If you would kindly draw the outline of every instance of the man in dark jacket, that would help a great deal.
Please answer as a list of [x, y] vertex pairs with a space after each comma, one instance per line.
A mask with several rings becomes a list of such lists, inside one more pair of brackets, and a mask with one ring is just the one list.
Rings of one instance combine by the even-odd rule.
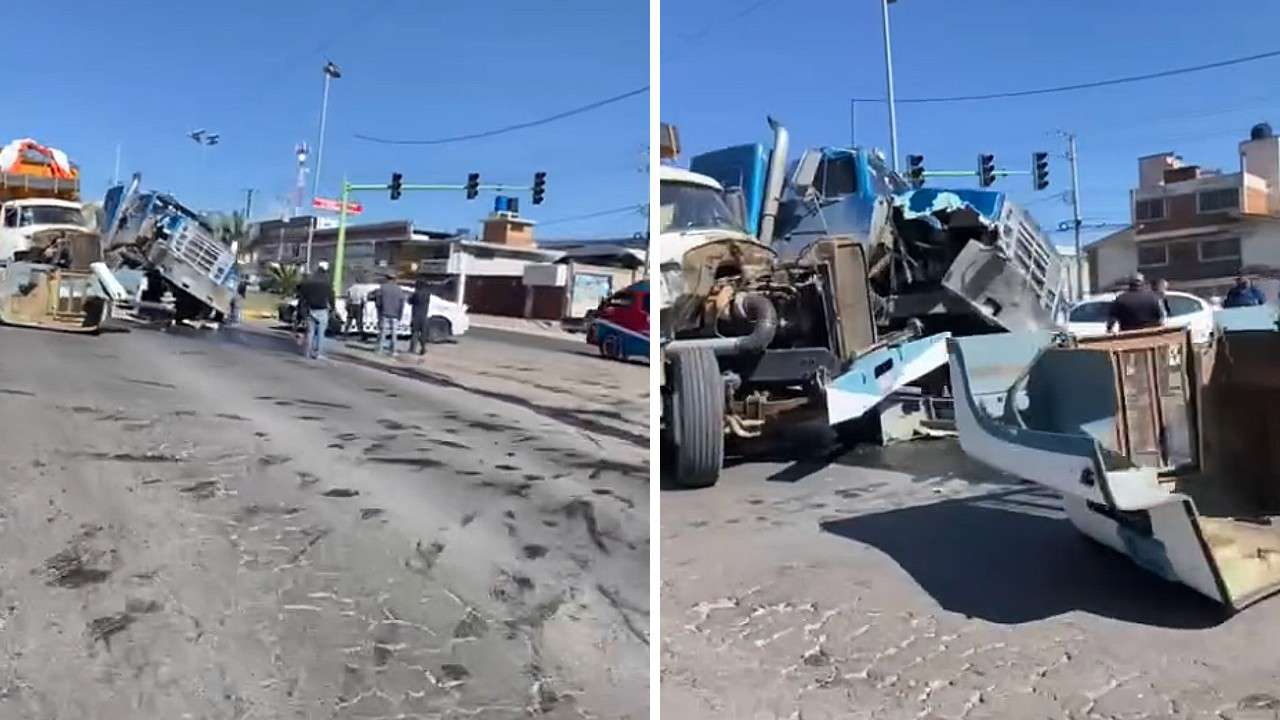
[[426, 351], [428, 332], [429, 309], [431, 294], [429, 287], [425, 279], [420, 278], [416, 281], [413, 293], [408, 300], [411, 306], [411, 334], [408, 352], [412, 353], [416, 343], [418, 355], [424, 355]]
[[1128, 289], [1119, 295], [1112, 301], [1106, 330], [1110, 333], [1117, 324], [1121, 332], [1162, 326], [1166, 318], [1165, 309], [1160, 297], [1153, 291], [1145, 287], [1145, 280], [1141, 274], [1136, 274], [1128, 281]]
[[396, 355], [397, 326], [403, 315], [406, 298], [404, 290], [395, 281], [394, 276], [388, 274], [377, 291], [377, 306], [379, 318], [379, 351], [385, 351], [391, 358]]
[[1264, 294], [1245, 277], [1237, 277], [1235, 284], [1228, 292], [1223, 302], [1223, 308], [1229, 308], [1255, 306], [1263, 305], [1266, 301]]
[[304, 354], [311, 359], [318, 359], [322, 357], [322, 344], [328, 324], [330, 310], [334, 304], [334, 295], [327, 263], [321, 262], [318, 271], [305, 278], [298, 286], [299, 310], [306, 309], [306, 343], [304, 347]]

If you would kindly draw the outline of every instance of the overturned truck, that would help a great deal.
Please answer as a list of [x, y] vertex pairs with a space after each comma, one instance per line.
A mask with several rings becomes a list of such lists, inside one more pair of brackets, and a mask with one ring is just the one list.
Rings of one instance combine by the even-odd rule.
[[167, 294], [172, 296], [175, 320], [206, 320], [221, 321], [229, 314], [239, 279], [234, 251], [216, 238], [206, 222], [171, 196], [156, 192], [140, 192], [140, 175], [135, 174], [128, 186], [117, 186], [110, 189], [104, 202], [105, 229], [103, 242], [108, 262], [112, 267], [143, 271], [147, 276], [140, 300], [157, 306]]
[[1208, 345], [1193, 343], [1186, 329], [1154, 329], [1086, 339], [1045, 332], [970, 337], [951, 341], [951, 365], [960, 443], [965, 452], [988, 465], [1060, 492], [1069, 521], [1087, 536], [1131, 558], [1138, 565], [1169, 580], [1184, 584], [1234, 610], [1280, 590], [1280, 402], [1280, 376], [1274, 372], [1274, 359], [1280, 351], [1280, 332], [1273, 306], [1220, 311], [1214, 336]]

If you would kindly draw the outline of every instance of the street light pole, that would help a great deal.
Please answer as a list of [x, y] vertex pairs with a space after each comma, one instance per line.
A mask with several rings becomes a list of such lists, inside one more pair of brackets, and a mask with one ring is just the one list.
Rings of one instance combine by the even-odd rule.
[[882, 10], [887, 92], [887, 99], [889, 119], [890, 143], [892, 162], [891, 166], [895, 173], [899, 171], [899, 161], [895, 98], [891, 46], [890, 36], [889, 5], [896, 0], [881, 0]]
[[322, 108], [315, 168], [313, 182], [313, 196], [318, 195], [321, 174], [327, 115], [327, 110], [331, 79], [341, 78], [341, 70], [332, 62], [328, 62], [323, 69], [325, 78], [322, 104]]
[[[329, 60], [323, 68], [324, 78], [324, 85], [319, 135], [313, 181], [313, 198], [318, 196], [321, 174], [327, 115], [327, 110], [331, 79], [341, 78], [341, 71], [335, 63]], [[307, 240], [306, 265], [307, 271], [310, 271], [312, 248], [316, 223], [316, 219], [313, 211], [309, 224]], [[340, 270], [335, 276], [340, 276]]]

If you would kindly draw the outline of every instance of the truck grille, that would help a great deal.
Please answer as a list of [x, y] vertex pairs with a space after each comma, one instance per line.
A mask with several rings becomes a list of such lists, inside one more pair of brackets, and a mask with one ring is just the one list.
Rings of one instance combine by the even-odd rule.
[[211, 238], [198, 231], [189, 223], [184, 223], [180, 231], [170, 236], [170, 241], [172, 253], [191, 265], [217, 284], [221, 285], [234, 264], [234, 258], [228, 249], [223, 247]]

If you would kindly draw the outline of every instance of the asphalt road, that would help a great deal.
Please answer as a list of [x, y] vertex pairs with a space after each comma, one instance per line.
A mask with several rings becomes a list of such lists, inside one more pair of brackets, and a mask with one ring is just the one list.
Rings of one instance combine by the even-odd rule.
[[[0, 327], [0, 687], [0, 718], [159, 718], [556, 717], [643, 718], [648, 714], [648, 448], [621, 432], [601, 433], [541, 406], [519, 404], [483, 388], [503, 378], [453, 376], [447, 384], [339, 361], [304, 362], [286, 338], [268, 333], [145, 330], [83, 337]], [[486, 352], [480, 333], [465, 352]]]
[[599, 356], [598, 350], [585, 342], [585, 338], [582, 334], [573, 335], [567, 334], [562, 338], [530, 333], [524, 333], [500, 329], [472, 326], [469, 330], [459, 341], [464, 341], [511, 345], [553, 353], [565, 353], [594, 356]]
[[713, 489], [662, 492], [662, 716], [746, 720], [1005, 718], [1274, 720], [1280, 710], [1280, 646], [1268, 640], [1280, 617], [1280, 598], [1267, 599], [1234, 616], [1184, 586], [1168, 583], [1082, 536], [1066, 521], [1057, 496], [1036, 486], [994, 473], [966, 458], [952, 439], [840, 452], [816, 443], [734, 464]]

